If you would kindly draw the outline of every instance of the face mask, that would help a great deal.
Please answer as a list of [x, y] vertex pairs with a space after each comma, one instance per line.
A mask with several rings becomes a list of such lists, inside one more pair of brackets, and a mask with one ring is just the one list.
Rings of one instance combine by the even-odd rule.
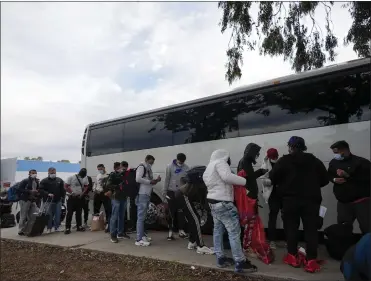
[[227, 162], [230, 167], [231, 164], [231, 160], [229, 159], [228, 158]]
[[276, 160], [270, 160], [271, 163], [276, 163], [277, 162], [277, 158]]
[[101, 174], [104, 174], [104, 171], [103, 170], [99, 170], [97, 171]]
[[33, 178], [33, 179], [37, 177], [37, 174], [31, 174], [30, 177]]
[[87, 172], [80, 172], [79, 175], [81, 178], [85, 178], [87, 174]]
[[49, 177], [53, 179], [54, 178], [56, 178], [56, 174], [49, 174]]
[[185, 164], [183, 163], [177, 162], [177, 165], [181, 167]]
[[344, 158], [345, 157], [340, 154], [334, 154], [334, 159], [337, 160], [343, 160]]

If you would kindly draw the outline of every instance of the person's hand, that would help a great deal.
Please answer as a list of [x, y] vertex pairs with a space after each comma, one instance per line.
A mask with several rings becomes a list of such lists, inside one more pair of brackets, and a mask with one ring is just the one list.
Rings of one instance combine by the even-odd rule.
[[341, 169], [337, 169], [337, 171], [336, 171], [338, 176], [343, 177], [349, 177], [349, 174], [345, 172], [345, 171]]
[[49, 197], [53, 198], [55, 196], [53, 194], [49, 193], [48, 196]]
[[164, 203], [167, 203], [168, 202], [167, 197], [167, 193], [165, 192], [164, 191], [162, 195], [164, 199]]
[[161, 180], [161, 176], [159, 174], [156, 180], [158, 182], [162, 181]]
[[156, 185], [157, 184], [157, 180], [151, 180], [150, 184], [152, 185]]
[[110, 198], [112, 195], [112, 191], [106, 191], [108, 192], [104, 193], [104, 195]]
[[334, 183], [338, 184], [342, 184], [346, 182], [347, 181], [343, 178], [334, 178]]

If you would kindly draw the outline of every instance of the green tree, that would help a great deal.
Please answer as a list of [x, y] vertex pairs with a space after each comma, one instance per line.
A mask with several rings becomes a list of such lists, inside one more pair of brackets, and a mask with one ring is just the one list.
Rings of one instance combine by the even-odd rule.
[[43, 161], [43, 157], [40, 156], [36, 157], [30, 157], [26, 156], [28, 157], [24, 157], [24, 160], [41, 161]]
[[30, 160], [30, 157], [26, 156], [28, 157], [24, 157], [24, 160]]
[[60, 160], [56, 162], [70, 163], [70, 161], [68, 160]]
[[[334, 61], [336, 54], [336, 49], [339, 44], [338, 39], [333, 33], [331, 14], [334, 2], [234, 2], [220, 1], [217, 6], [224, 12], [220, 24], [222, 34], [228, 29], [232, 32], [229, 45], [226, 53], [228, 60], [226, 64], [226, 80], [231, 84], [242, 77], [241, 67], [243, 63], [243, 52], [258, 49], [261, 55], [282, 56], [284, 61], [289, 60], [296, 72], [322, 67], [326, 61]], [[348, 10], [353, 22], [346, 36], [343, 40], [345, 45], [352, 43], [353, 49], [359, 57], [370, 57], [371, 29], [371, 11], [369, 2], [346, 2], [341, 7]], [[321, 8], [325, 10], [325, 31], [322, 30], [315, 18], [316, 11]], [[255, 18], [251, 10], [253, 5], [258, 5], [259, 11]], [[304, 23], [308, 20], [312, 23], [308, 26]]]

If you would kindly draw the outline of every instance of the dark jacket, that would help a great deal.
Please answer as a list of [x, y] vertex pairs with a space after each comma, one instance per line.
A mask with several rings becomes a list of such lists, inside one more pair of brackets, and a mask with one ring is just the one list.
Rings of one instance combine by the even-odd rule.
[[256, 179], [265, 174], [266, 171], [262, 169], [257, 169], [259, 170], [254, 171], [253, 165], [256, 164], [256, 158], [259, 153], [261, 149], [261, 147], [256, 144], [252, 143], [249, 143], [246, 147], [245, 149], [243, 158], [240, 160], [238, 165], [237, 172], [238, 172], [243, 169], [246, 173], [247, 175], [247, 179], [246, 186], [249, 191], [249, 197], [254, 198], [252, 199], [257, 199], [258, 195], [258, 185]]
[[340, 178], [337, 174], [337, 169], [341, 169], [348, 173], [350, 177], [346, 178], [346, 182], [342, 184], [334, 184], [333, 189], [334, 194], [337, 200], [343, 203], [348, 203], [353, 202], [361, 198], [370, 197], [370, 176], [371, 162], [364, 158], [355, 155], [351, 155], [343, 160], [336, 160], [334, 159], [330, 161], [328, 171], [329, 179], [332, 183], [334, 178]]
[[313, 154], [301, 152], [297, 152], [297, 153], [285, 155], [279, 159], [270, 172], [269, 177], [273, 184], [276, 185], [277, 192], [284, 198], [291, 197], [301, 199], [307, 199], [312, 200], [317, 203], [322, 203], [321, 187], [327, 186], [328, 182], [327, 171], [323, 163], [317, 158]]
[[116, 172], [112, 172], [108, 177], [107, 183], [106, 186], [107, 189], [112, 192], [112, 199], [117, 200], [123, 200], [127, 199], [127, 196], [123, 189], [122, 185], [121, 185], [124, 179], [124, 177], [125, 173], [121, 173], [114, 171]]
[[40, 190], [44, 190], [44, 201], [49, 193], [54, 195], [52, 202], [56, 203], [61, 201], [62, 198], [65, 198], [66, 193], [64, 187], [64, 182], [61, 178], [57, 177], [53, 179], [49, 177], [43, 179], [40, 183]]
[[206, 203], [207, 192], [207, 188], [205, 184], [201, 183], [197, 184], [193, 184], [187, 183], [180, 187], [180, 192], [185, 196], [187, 196], [190, 202], [199, 202], [203, 207]]
[[[45, 195], [43, 191], [40, 191], [39, 181], [38, 179], [34, 179], [30, 177], [28, 177], [20, 182], [19, 185], [18, 189], [19, 193], [19, 199], [23, 201], [29, 201], [36, 202], [40, 197]], [[32, 185], [33, 181], [36, 181], [36, 190], [39, 192], [37, 193], [33, 193], [32, 190]]]

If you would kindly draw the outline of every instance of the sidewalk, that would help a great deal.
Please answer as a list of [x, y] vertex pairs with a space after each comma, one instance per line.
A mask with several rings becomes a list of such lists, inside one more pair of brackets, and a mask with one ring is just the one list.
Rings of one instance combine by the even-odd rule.
[[[86, 249], [119, 254], [126, 254], [141, 257], [147, 257], [161, 260], [177, 262], [195, 267], [199, 266], [212, 268], [216, 268], [215, 263], [215, 256], [200, 255], [195, 252], [187, 249], [187, 241], [182, 239], [177, 239], [174, 241], [166, 241], [166, 232], [158, 232], [152, 231], [148, 234], [152, 237], [153, 241], [151, 247], [139, 247], [134, 245], [135, 235], [131, 234], [131, 239], [121, 241], [117, 244], [111, 243], [109, 239], [109, 235], [102, 232], [92, 232], [88, 231], [84, 233], [73, 232], [69, 235], [65, 235], [61, 233], [44, 234], [39, 237], [30, 238], [17, 235], [17, 228], [1, 229], [1, 238], [34, 242], [60, 246]], [[258, 260], [252, 259], [252, 262], [258, 266], [259, 270], [257, 274], [261, 276], [281, 278], [297, 280], [326, 280], [331, 281], [344, 280], [339, 269], [339, 263], [328, 258], [322, 248], [320, 252], [320, 258], [325, 259], [326, 263], [322, 271], [316, 274], [310, 274], [303, 271], [303, 269], [296, 269], [283, 264], [282, 260], [285, 250], [283, 249], [276, 249], [276, 261], [271, 265], [265, 265]], [[207, 246], [212, 246], [212, 236], [205, 236], [205, 242]]]

